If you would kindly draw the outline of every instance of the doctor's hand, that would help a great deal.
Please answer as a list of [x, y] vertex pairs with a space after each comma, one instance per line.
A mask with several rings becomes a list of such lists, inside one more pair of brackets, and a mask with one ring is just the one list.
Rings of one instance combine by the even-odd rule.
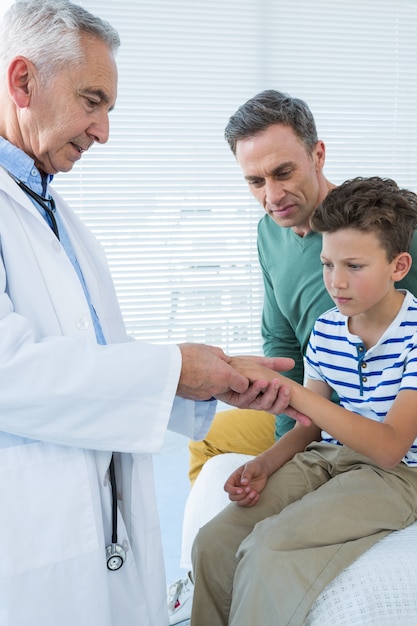
[[182, 367], [176, 395], [193, 400], [208, 400], [217, 394], [232, 390], [238, 394], [245, 392], [249, 386], [249, 381], [247, 377], [237, 371], [229, 365], [231, 359], [219, 348], [202, 344], [187, 343], [179, 345], [182, 356]]
[[[278, 392], [277, 385], [258, 370], [256, 363], [262, 363], [280, 370], [290, 369], [294, 362], [290, 359], [271, 359], [260, 357], [238, 357], [239, 369], [231, 365], [233, 358], [227, 355], [219, 348], [202, 344], [194, 344], [188, 343], [179, 345], [182, 356], [182, 368], [176, 395], [186, 398], [196, 400], [207, 400], [214, 396], [230, 404], [243, 408], [261, 408], [277, 404]], [[265, 368], [264, 372], [273, 377], [273, 372]], [[278, 404], [283, 404], [282, 399]]]

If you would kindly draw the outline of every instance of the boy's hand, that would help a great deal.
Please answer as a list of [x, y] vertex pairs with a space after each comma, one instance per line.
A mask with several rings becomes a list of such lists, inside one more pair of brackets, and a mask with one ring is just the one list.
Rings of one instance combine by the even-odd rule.
[[[251, 357], [232, 357], [230, 364], [241, 373], [248, 377], [252, 384], [246, 394], [253, 392], [256, 385], [263, 384], [259, 377], [264, 377], [266, 381], [270, 381], [269, 386], [260, 392], [258, 396], [253, 398], [251, 406], [246, 408], [251, 408], [260, 409], [271, 413], [277, 415], [281, 413], [285, 413], [304, 426], [309, 426], [313, 423], [310, 418], [289, 406], [290, 400], [290, 389], [284, 376], [274, 373], [278, 371], [285, 371], [294, 367], [286, 363], [293, 361], [290, 359], [281, 358]], [[241, 397], [246, 396], [243, 393]]]
[[283, 371], [294, 367], [294, 360], [287, 358], [250, 357], [241, 357], [233, 358], [227, 355], [219, 348], [201, 344], [179, 344], [182, 356], [182, 367], [176, 395], [186, 398], [196, 400], [207, 400], [213, 396], [227, 403], [240, 408], [250, 408], [268, 411], [272, 413], [281, 412], [288, 405], [288, 398], [280, 393], [281, 381], [275, 381], [276, 373], [271, 368]]
[[228, 404], [244, 409], [254, 409], [268, 412], [275, 415], [286, 412], [290, 397], [290, 391], [288, 387], [282, 384], [281, 380], [275, 379], [272, 382], [258, 381], [251, 383], [247, 391], [243, 393], [238, 394], [232, 391], [221, 394], [216, 394], [216, 398]]
[[215, 394], [218, 399], [238, 407], [266, 411], [276, 415], [285, 412], [290, 398], [290, 392], [284, 377], [278, 377], [277, 372], [292, 369], [294, 365], [294, 360], [287, 358], [262, 357], [250, 356], [230, 357], [229, 364], [237, 371], [246, 377], [250, 382], [249, 388], [243, 393], [238, 394], [230, 391], [222, 394]]
[[267, 482], [268, 476], [265, 465], [263, 463], [261, 457], [257, 457], [239, 468], [232, 473], [224, 485], [224, 489], [229, 495], [229, 499], [241, 506], [253, 506], [257, 503], [260, 494]]

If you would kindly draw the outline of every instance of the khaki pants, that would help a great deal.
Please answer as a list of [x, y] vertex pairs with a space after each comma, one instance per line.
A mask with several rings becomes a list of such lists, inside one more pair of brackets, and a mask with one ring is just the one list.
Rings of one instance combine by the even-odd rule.
[[365, 457], [346, 447], [321, 443], [314, 443], [271, 476], [257, 504], [249, 509], [232, 503], [200, 530], [193, 547], [193, 568], [196, 581], [191, 626], [302, 626], [310, 608], [323, 589], [346, 567], [379, 540], [390, 532], [410, 525], [417, 517], [417, 468], [410, 468], [401, 463], [392, 470], [384, 470]]
[[217, 413], [212, 423], [211, 427], [204, 440], [200, 441], [189, 441], [190, 461], [189, 478], [192, 486], [205, 462], [218, 454], [232, 452], [256, 456], [270, 447], [275, 443], [274, 431], [275, 427], [275, 416], [269, 413], [253, 410], [232, 409]]

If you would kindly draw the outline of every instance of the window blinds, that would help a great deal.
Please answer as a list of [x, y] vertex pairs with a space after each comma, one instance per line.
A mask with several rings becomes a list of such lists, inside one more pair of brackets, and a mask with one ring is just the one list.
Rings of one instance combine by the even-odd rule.
[[417, 190], [417, 50], [417, 3], [411, 1], [373, 0], [216, 0], [129, 0], [108, 1], [82, 0], [81, 5], [109, 20], [119, 31], [123, 43], [117, 55], [120, 76], [118, 101], [111, 115], [111, 137], [106, 147], [96, 145], [69, 174], [58, 175], [53, 183], [105, 246], [128, 331], [136, 338], [158, 343], [192, 341], [219, 345], [230, 353], [261, 353], [260, 323], [262, 304], [262, 281], [257, 259], [256, 229], [264, 210], [251, 198], [233, 156], [222, 136], [227, 120], [240, 104], [263, 89], [274, 88], [307, 100], [316, 118], [319, 135], [327, 145], [326, 175], [334, 184], [357, 175], [393, 176], [401, 185]]

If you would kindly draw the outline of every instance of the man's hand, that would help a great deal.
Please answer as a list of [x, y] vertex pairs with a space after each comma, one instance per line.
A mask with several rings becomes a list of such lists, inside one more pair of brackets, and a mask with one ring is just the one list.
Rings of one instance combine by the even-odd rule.
[[177, 394], [182, 397], [194, 400], [207, 400], [214, 396], [231, 391], [238, 394], [244, 393], [249, 387], [249, 378], [229, 365], [231, 359], [219, 348], [202, 344], [185, 343], [179, 345], [182, 356], [182, 365]]
[[177, 391], [178, 396], [195, 400], [206, 400], [214, 396], [227, 403], [240, 408], [250, 408], [268, 411], [272, 413], [280, 413], [287, 407], [289, 398], [289, 391], [282, 382], [276, 379], [274, 371], [267, 368], [273, 368], [278, 371], [284, 371], [293, 367], [294, 363], [292, 359], [259, 357], [229, 357], [219, 348], [202, 344], [179, 344], [182, 355], [182, 369]]

